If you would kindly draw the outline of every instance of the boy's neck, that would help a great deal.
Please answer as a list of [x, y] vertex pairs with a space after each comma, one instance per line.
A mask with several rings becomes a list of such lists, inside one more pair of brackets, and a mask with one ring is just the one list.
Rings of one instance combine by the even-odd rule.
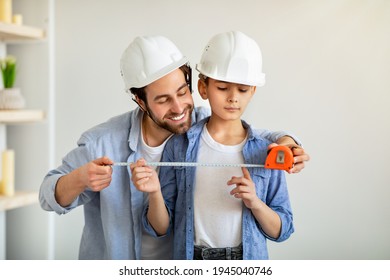
[[244, 128], [240, 119], [229, 121], [218, 121], [214, 118], [211, 117], [207, 124], [207, 129], [211, 137], [217, 142], [224, 145], [237, 145], [241, 143], [247, 137], [247, 132], [245, 128]]

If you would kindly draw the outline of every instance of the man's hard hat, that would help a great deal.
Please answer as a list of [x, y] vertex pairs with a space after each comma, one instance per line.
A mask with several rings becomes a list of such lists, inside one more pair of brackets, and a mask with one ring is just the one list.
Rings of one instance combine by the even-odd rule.
[[258, 45], [254, 40], [243, 33], [238, 31], [229, 32], [218, 34], [212, 37], [204, 49], [200, 62], [196, 65], [196, 69], [203, 75], [217, 80], [254, 86], [263, 86], [265, 83], [265, 75], [262, 71], [262, 56], [261, 51]]
[[122, 55], [120, 62], [121, 73], [127, 91], [131, 88], [141, 88], [157, 80], [175, 70], [188, 62], [188, 60], [180, 51], [173, 42], [162, 36], [145, 36], [135, 38], [133, 42], [129, 45]]

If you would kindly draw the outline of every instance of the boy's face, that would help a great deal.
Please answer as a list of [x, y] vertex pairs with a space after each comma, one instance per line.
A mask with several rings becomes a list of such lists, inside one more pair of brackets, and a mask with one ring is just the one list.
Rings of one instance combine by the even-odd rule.
[[139, 99], [137, 100], [149, 114], [150, 118], [159, 126], [173, 133], [179, 134], [184, 133], [191, 127], [191, 115], [194, 105], [192, 96], [183, 73], [180, 69], [176, 69], [176, 70], [148, 85], [145, 89], [147, 102], [146, 103]]
[[207, 83], [203, 80], [198, 80], [198, 89], [200, 94], [203, 99], [208, 99], [212, 110], [213, 114], [218, 116], [222, 119], [227, 120], [233, 120], [240, 119], [252, 97], [256, 89], [256, 86], [251, 86], [227, 82], [216, 80], [209, 77]]

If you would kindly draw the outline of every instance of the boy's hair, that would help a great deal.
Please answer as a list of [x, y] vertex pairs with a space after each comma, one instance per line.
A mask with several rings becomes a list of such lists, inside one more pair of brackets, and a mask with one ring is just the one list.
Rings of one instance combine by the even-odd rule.
[[[185, 77], [187, 85], [188, 85], [191, 93], [192, 93], [191, 78], [192, 80], [191, 75], [192, 70], [191, 67], [187, 64], [180, 66], [179, 68], [183, 73]], [[130, 88], [130, 92], [137, 97], [147, 104], [145, 88], [147, 87], [145, 86], [141, 88]]]
[[209, 79], [208, 77], [200, 73], [198, 76], [199, 79], [205, 82], [206, 85], [208, 85]]
[[198, 76], [199, 79], [203, 81], [206, 85], [207, 87], [209, 84], [209, 77], [207, 77], [207, 76], [200, 73]]

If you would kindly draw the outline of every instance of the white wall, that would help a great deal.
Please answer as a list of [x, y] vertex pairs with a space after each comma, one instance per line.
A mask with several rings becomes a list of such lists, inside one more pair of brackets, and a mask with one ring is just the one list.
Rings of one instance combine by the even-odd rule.
[[[288, 241], [278, 244], [269, 242], [271, 259], [390, 259], [390, 180], [386, 173], [390, 151], [387, 140], [390, 136], [389, 119], [390, 89], [390, 2], [381, 0], [340, 0], [318, 1], [305, 0], [287, 1], [240, 0], [196, 1], [56, 0], [56, 83], [57, 99], [56, 162], [60, 165], [61, 157], [73, 147], [83, 131], [113, 116], [136, 107], [124, 91], [119, 71], [119, 58], [126, 46], [138, 35], [164, 35], [172, 39], [189, 58], [194, 67], [208, 38], [217, 33], [230, 30], [240, 30], [255, 38], [263, 51], [263, 65], [267, 80], [265, 87], [259, 89], [245, 117], [253, 126], [279, 130], [288, 130], [299, 136], [312, 159], [301, 174], [287, 176], [294, 214], [296, 231]], [[83, 221], [82, 208], [56, 219], [56, 246], [55, 257], [59, 259], [76, 259]], [[196, 105], [204, 104], [195, 91], [194, 96]]]

